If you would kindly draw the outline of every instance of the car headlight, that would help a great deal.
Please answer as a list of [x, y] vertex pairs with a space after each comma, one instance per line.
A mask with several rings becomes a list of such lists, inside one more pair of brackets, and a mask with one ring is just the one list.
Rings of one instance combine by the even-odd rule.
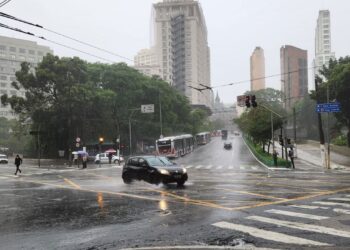
[[160, 169], [159, 172], [164, 175], [169, 175], [169, 171], [168, 171], [164, 169]]
[[184, 174], [187, 172], [186, 168], [184, 168], [182, 169]]

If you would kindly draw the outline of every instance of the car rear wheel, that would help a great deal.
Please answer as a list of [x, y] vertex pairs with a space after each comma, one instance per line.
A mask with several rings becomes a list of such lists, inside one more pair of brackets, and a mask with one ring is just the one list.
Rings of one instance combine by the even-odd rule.
[[177, 185], [181, 187], [182, 186], [184, 185], [185, 181], [186, 180], [179, 180], [181, 181], [177, 181]]

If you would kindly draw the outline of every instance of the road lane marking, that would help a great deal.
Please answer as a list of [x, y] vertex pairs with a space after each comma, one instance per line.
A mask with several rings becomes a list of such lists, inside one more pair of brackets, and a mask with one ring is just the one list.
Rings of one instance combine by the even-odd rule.
[[289, 207], [301, 208], [306, 209], [312, 209], [310, 210], [319, 209], [329, 209], [329, 207], [314, 206], [306, 205], [289, 205]]
[[342, 209], [334, 208], [333, 211], [339, 213], [350, 215], [350, 210]]
[[233, 166], [229, 166], [228, 169], [233, 169], [234, 167]]
[[333, 206], [342, 206], [348, 208], [350, 208], [350, 204], [343, 203], [331, 202], [330, 202], [314, 201], [313, 203], [322, 205]]
[[330, 246], [329, 244], [310, 240], [298, 237], [286, 235], [281, 233], [273, 232], [248, 226], [238, 224], [230, 223], [222, 221], [223, 222], [218, 222], [211, 225], [225, 229], [228, 229], [245, 233], [247, 233], [255, 237], [264, 239], [277, 242], [289, 244], [305, 245], [324, 246]]
[[186, 168], [188, 169], [193, 167], [193, 165], [187, 165]]
[[265, 210], [264, 212], [277, 214], [289, 216], [294, 217], [304, 218], [308, 219], [319, 220], [328, 219], [329, 217], [313, 215], [311, 214], [307, 214], [294, 212], [282, 210], [272, 209], [268, 210]]
[[258, 170], [258, 168], [256, 167], [252, 167], [253, 170]]
[[265, 217], [257, 216], [248, 216], [247, 219], [253, 220], [265, 223], [273, 224], [279, 226], [287, 227], [291, 228], [305, 231], [309, 231], [318, 233], [331, 235], [344, 237], [346, 238], [350, 238], [350, 232], [348, 231], [340, 230], [328, 227], [327, 227], [316, 225], [307, 224], [296, 222], [287, 221], [274, 219]]
[[342, 198], [338, 197], [340, 198], [334, 197], [336, 198], [330, 198], [327, 200], [338, 201], [350, 201], [350, 198]]
[[80, 188], [82, 187], [72, 181], [66, 178], [63, 178], [65, 182], [66, 182], [72, 186], [78, 189], [82, 189]]
[[199, 169], [203, 167], [204, 166], [200, 165], [198, 165], [194, 168]]
[[217, 169], [222, 169], [223, 167], [224, 166], [220, 165], [215, 168]]
[[212, 165], [209, 165], [205, 167], [205, 169], [209, 169], [212, 168]]
[[238, 167], [242, 170], [245, 170], [246, 168], [242, 166]]
[[271, 199], [283, 200], [287, 201], [289, 199], [282, 198], [266, 195], [261, 194], [257, 193], [255, 193], [244, 191], [233, 190], [231, 189], [220, 188], [220, 190], [223, 190], [232, 192], [236, 193], [245, 194], [261, 197]]

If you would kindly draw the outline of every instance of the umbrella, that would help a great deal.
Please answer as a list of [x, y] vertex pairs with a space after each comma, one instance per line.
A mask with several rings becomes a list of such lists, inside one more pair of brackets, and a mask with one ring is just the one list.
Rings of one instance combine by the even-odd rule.
[[117, 151], [115, 149], [111, 148], [107, 150], [106, 149], [105, 153], [116, 153]]
[[85, 155], [88, 156], [88, 153], [86, 151], [80, 150], [81, 151], [77, 151], [77, 154], [81, 155]]

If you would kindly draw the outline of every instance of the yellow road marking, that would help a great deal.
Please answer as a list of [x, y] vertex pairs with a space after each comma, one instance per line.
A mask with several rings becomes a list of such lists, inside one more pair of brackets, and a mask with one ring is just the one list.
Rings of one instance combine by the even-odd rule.
[[66, 178], [63, 178], [65, 182], [66, 182], [72, 186], [78, 189], [82, 189], [80, 188], [82, 187], [72, 181]]
[[[176, 198], [190, 204], [203, 206], [205, 207], [218, 208], [231, 211], [235, 211], [248, 209], [270, 205], [280, 204], [295, 201], [318, 197], [320, 196], [333, 194], [346, 191], [350, 191], [350, 187], [346, 187], [348, 188], [344, 188], [331, 191], [326, 191], [304, 196], [290, 199], [286, 199], [277, 201], [269, 202], [264, 202], [252, 205], [237, 207], [232, 208], [219, 205], [214, 203], [204, 202], [176, 195], [168, 192], [155, 190], [149, 190], [153, 191]], [[138, 195], [116, 192], [106, 191], [102, 191], [87, 189], [83, 189], [78, 185], [72, 182], [74, 187], [74, 185], [79, 187], [79, 190], [84, 191], [96, 193], [103, 193], [116, 195], [120, 196], [140, 199], [154, 201], [160, 201], [165, 199], [163, 198], [155, 198]], [[43, 182], [26, 180], [18, 179], [13, 179], [15, 180], [24, 182], [33, 183], [51, 186], [58, 187], [64, 189], [74, 189], [70, 186], [66, 186], [49, 183]]]
[[245, 194], [261, 197], [270, 199], [285, 200], [286, 200], [285, 198], [281, 198], [267, 195], [260, 194], [258, 193], [254, 193], [245, 191], [241, 191], [228, 189], [221, 189], [223, 190], [236, 193]]

